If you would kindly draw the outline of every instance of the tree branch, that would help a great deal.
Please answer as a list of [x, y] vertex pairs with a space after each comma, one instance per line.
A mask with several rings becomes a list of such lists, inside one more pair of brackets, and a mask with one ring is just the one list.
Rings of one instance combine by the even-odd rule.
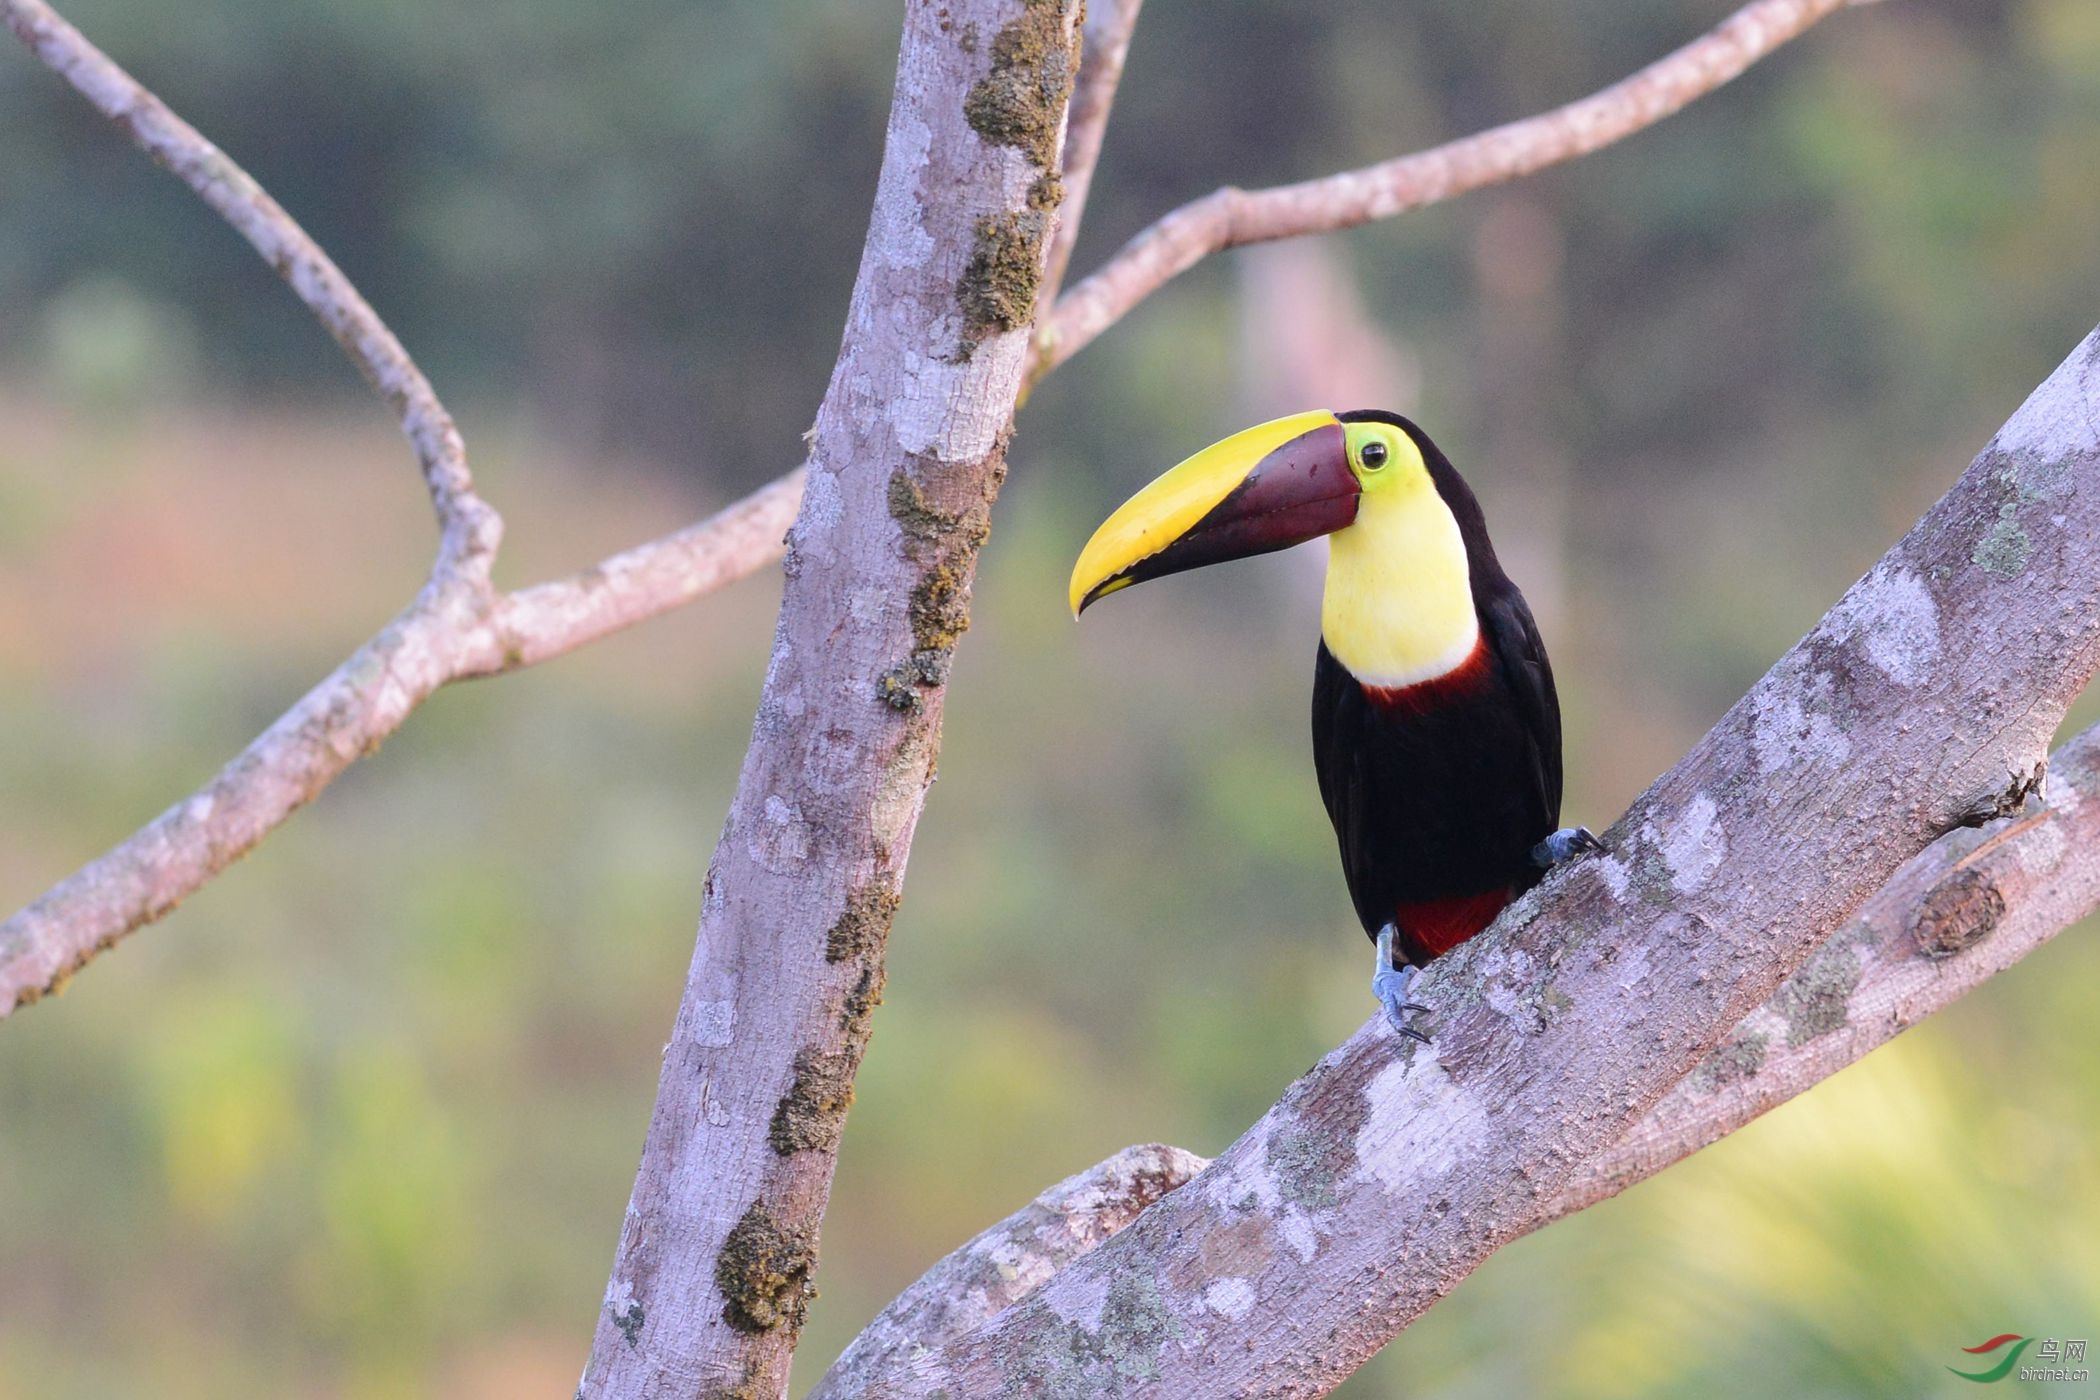
[[[1575, 1186], [1581, 1166], [1619, 1141], [1912, 856], [1949, 830], [2017, 812], [2041, 781], [2049, 737], [2100, 661], [2100, 331], [2094, 334], [2030, 397], [1948, 494], [1605, 837], [1611, 853], [1577, 862], [1514, 905], [1491, 931], [1430, 966], [1416, 994], [1434, 1008], [1431, 1048], [1415, 1048], [1375, 1019], [1321, 1063], [1201, 1176], [982, 1329], [916, 1361], [908, 1376], [875, 1392], [895, 1396], [1323, 1394]], [[1811, 975], [1807, 1025], [1833, 1013], [1845, 967], [1827, 962]], [[1943, 924], [1957, 943], [1968, 918], [1949, 912]]]
[[885, 1308], [829, 1369], [807, 1400], [828, 1400], [862, 1393], [884, 1378], [901, 1372], [917, 1354], [975, 1329], [1053, 1277], [1058, 1271], [1118, 1232], [1161, 1197], [1189, 1181], [1208, 1164], [1205, 1159], [1174, 1146], [1150, 1145], [1127, 1148], [1105, 1161], [1048, 1189], [1031, 1203], [943, 1258]]
[[437, 572], [463, 571], [484, 584], [501, 536], [501, 517], [475, 494], [461, 435], [431, 386], [396, 337], [322, 249], [255, 180], [41, 0], [0, 0], [0, 20], [43, 62], [125, 132], [140, 149], [176, 176], [248, 241], [324, 325], [368, 381], [392, 407], [419, 460], [442, 533]]
[[1110, 261], [1063, 296], [1037, 330], [1033, 376], [1039, 378], [1075, 354], [1154, 292], [1210, 255], [1239, 245], [1344, 229], [1409, 212], [1478, 188], [1514, 179], [1598, 150], [1652, 125], [1736, 77], [1756, 61], [1834, 12], [1860, 0], [1753, 0], [1712, 31], [1616, 84], [1573, 103], [1407, 156], [1309, 181], [1252, 192], [1227, 186], [1170, 212], [1129, 241]]
[[806, 469], [797, 468], [706, 518], [680, 530], [612, 556], [575, 575], [500, 596], [487, 621], [484, 636], [476, 636], [455, 678], [492, 676], [551, 659], [678, 608], [750, 576], [776, 562], [801, 500]]
[[876, 200], [839, 357], [813, 432], [808, 482], [788, 546], [779, 628], [739, 786], [707, 877], [695, 954], [664, 1061], [658, 1095], [580, 1396], [780, 1395], [808, 1299], [839, 1138], [882, 979], [885, 942], [938, 751], [943, 695], [953, 651], [968, 623], [971, 582], [1000, 480], [1058, 188], [1057, 164], [1078, 47], [1078, 0], [910, 0]]
[[[399, 724], [445, 680], [509, 670], [513, 653], [526, 665], [685, 603], [780, 558], [780, 523], [798, 509], [802, 472], [790, 472], [716, 518], [607, 561], [620, 586], [604, 591], [590, 570], [563, 592], [526, 591], [543, 610], [567, 612], [579, 629], [567, 644], [526, 626], [522, 652], [496, 651], [458, 632], [460, 607], [428, 596], [434, 587], [464, 587], [493, 617], [511, 606], [487, 584], [501, 521], [473, 492], [458, 432], [406, 352], [329, 259], [255, 182], [50, 9], [44, 0], [0, 0], [0, 14], [27, 46], [223, 215], [283, 274], [397, 411], [422, 464], [445, 533], [427, 593], [197, 793], [0, 925], [0, 1016], [56, 986], [97, 952], [164, 914], [253, 845]], [[1077, 289], [1061, 298], [1030, 351], [1029, 383], [1048, 374], [1157, 287], [1209, 252], [1243, 241], [1235, 213], [1223, 228], [1231, 239], [1206, 247], [1218, 209], [1277, 206], [1301, 222], [1262, 238], [1347, 227], [1581, 154], [1676, 109], [1656, 110], [1622, 131], [1608, 125], [1647, 111], [1607, 100], [1627, 90], [1689, 102], [1836, 7], [1836, 0], [1762, 0], [1701, 41], [1582, 103], [1369, 169], [1256, 194], [1227, 189], [1166, 216]], [[1069, 259], [1140, 0], [1104, 0], [1087, 30], [1095, 62], [1082, 66], [1064, 176], [1067, 202], [1054, 234], [1044, 286], [1054, 293]], [[416, 657], [464, 648], [473, 658], [375, 704], [352, 684], [397, 647]], [[1359, 216], [1356, 200], [1380, 181], [1409, 200]], [[719, 561], [701, 561], [697, 550], [725, 536], [735, 541]], [[1493, 157], [1526, 153], [1536, 163], [1495, 166]], [[1607, 122], [1597, 139], [1582, 134], [1591, 119]]]
[[433, 692], [450, 681], [497, 674], [561, 655], [755, 572], [772, 562], [800, 496], [799, 471], [680, 532], [611, 557], [583, 574], [505, 595], [431, 582], [407, 609], [299, 701], [202, 788], [0, 924], [0, 1017], [60, 988], [79, 968], [128, 934], [161, 917], [255, 845], [355, 761], [375, 749]]
[[[1823, 1081], [2000, 973], [2100, 906], [2100, 727], [2095, 725], [2051, 755], [2048, 805], [1982, 828], [1952, 831], [1904, 866], [1834, 937], [1611, 1149], [1583, 1164], [1531, 1230], [1573, 1214], [1665, 1169]], [[978, 1293], [991, 1265], [1013, 1258], [1008, 1249], [1081, 1183], [1129, 1181], [1131, 1154], [1171, 1154], [1179, 1148], [1132, 1148], [1047, 1192], [1038, 1201], [939, 1261], [871, 1323], [826, 1374], [811, 1400], [828, 1400], [879, 1392], [903, 1376], [916, 1356], [961, 1338], [1013, 1303], [1136, 1219], [1142, 1208], [1105, 1212], [1068, 1234], [1054, 1234], [995, 1292]], [[1210, 1164], [1182, 1152], [1154, 1195], [1174, 1189]]]
[[435, 392], [398, 340], [320, 247], [252, 178], [40, 0], [0, 0], [0, 17], [25, 45], [245, 237], [322, 322], [396, 414], [419, 460], [442, 531], [430, 578], [413, 602], [194, 794], [0, 924], [0, 1017], [56, 989], [100, 951], [161, 916], [251, 848], [357, 759], [379, 746], [432, 692], [452, 680], [496, 674], [553, 657], [683, 604], [772, 563], [801, 495], [799, 469], [696, 525], [614, 556], [581, 574], [511, 594], [498, 594], [488, 580], [501, 537], [501, 517], [475, 494], [461, 437]]
[[1079, 233], [1109, 119], [1143, 0], [1092, 0], [1084, 23], [1081, 65], [1072, 98], [1063, 156], [1064, 202], [1060, 205], [1038, 304], [1055, 304]]
[[2086, 730], [2051, 755], [2046, 805], [1981, 829], [1950, 832], [1910, 862], [1769, 999], [1613, 1147], [1582, 1165], [1537, 1226], [1586, 1208], [1695, 1153], [1831, 1076], [2010, 967], [2100, 906], [2100, 725]]

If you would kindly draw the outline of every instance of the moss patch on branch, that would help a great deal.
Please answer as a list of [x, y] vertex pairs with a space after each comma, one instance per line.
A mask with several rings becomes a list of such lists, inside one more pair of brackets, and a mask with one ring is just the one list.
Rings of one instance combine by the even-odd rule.
[[829, 1151], [835, 1149], [842, 1138], [846, 1116], [854, 1100], [854, 1078], [860, 1056], [852, 1050], [832, 1055], [803, 1049], [795, 1055], [793, 1084], [778, 1102], [769, 1130], [769, 1142], [779, 1156], [807, 1150]]
[[947, 652], [952, 650], [969, 626], [968, 603], [968, 577], [965, 566], [944, 561], [931, 565], [909, 598], [909, 617], [918, 651]]
[[754, 1202], [730, 1233], [718, 1256], [715, 1274], [716, 1284], [725, 1299], [724, 1318], [734, 1327], [747, 1332], [767, 1332], [785, 1327], [798, 1332], [816, 1293], [812, 1280], [817, 1260], [814, 1233], [805, 1226], [784, 1225], [760, 1202]]
[[910, 542], [918, 545], [941, 544], [953, 541], [972, 547], [981, 547], [990, 536], [989, 504], [980, 498], [961, 508], [951, 509], [935, 502], [909, 469], [902, 467], [892, 472], [887, 492], [887, 508]]
[[991, 334], [1015, 330], [1029, 322], [1039, 292], [1051, 214], [1064, 196], [1057, 168], [1062, 129], [1078, 63], [1079, 27], [1065, 0], [1029, 0], [1021, 14], [1001, 28], [991, 44], [991, 71], [971, 88], [964, 102], [964, 114], [972, 129], [988, 142], [1018, 149], [1040, 173], [1027, 195], [1026, 208], [982, 217], [977, 221], [971, 254], [957, 290], [964, 319], [964, 351]]
[[905, 554], [922, 567], [921, 579], [908, 598], [907, 613], [914, 637], [911, 654], [877, 678], [876, 697], [900, 713], [914, 713], [922, 707], [922, 691], [944, 685], [949, 678], [954, 647], [969, 624], [969, 586], [975, 558], [990, 534], [990, 507], [1004, 473], [1003, 464], [994, 466], [988, 482], [964, 484], [952, 470], [944, 471], [934, 459], [916, 459], [893, 470], [887, 488], [887, 509], [902, 531]]
[[974, 343], [990, 335], [1019, 328], [1031, 318], [1042, 279], [1043, 253], [1050, 216], [1041, 210], [1029, 209], [978, 218], [971, 254], [958, 287], [958, 299], [964, 315], [966, 341]]
[[901, 901], [899, 894], [883, 885], [871, 882], [849, 896], [845, 909], [827, 934], [825, 953], [827, 962], [836, 963], [880, 954]]
[[873, 1010], [882, 1001], [886, 977], [879, 960], [863, 970], [860, 978], [844, 1000], [841, 1010], [841, 1027], [851, 1040], [864, 1041], [870, 1033]]
[[1034, 165], [1047, 170], [1056, 162], [1063, 115], [1072, 90], [1077, 63], [1078, 25], [1067, 35], [1065, 6], [1057, 0], [1030, 0], [1020, 15], [1001, 28], [991, 44], [991, 72], [972, 87], [963, 106], [970, 125], [987, 141], [1020, 149]]

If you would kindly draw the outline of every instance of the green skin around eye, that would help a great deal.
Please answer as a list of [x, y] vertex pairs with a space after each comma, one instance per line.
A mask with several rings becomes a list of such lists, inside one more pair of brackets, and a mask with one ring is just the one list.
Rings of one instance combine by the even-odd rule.
[[1396, 431], [1381, 423], [1350, 424], [1348, 447], [1350, 463], [1360, 482], [1369, 490], [1374, 479], [1384, 474], [1398, 461], [1404, 460], [1406, 456]]

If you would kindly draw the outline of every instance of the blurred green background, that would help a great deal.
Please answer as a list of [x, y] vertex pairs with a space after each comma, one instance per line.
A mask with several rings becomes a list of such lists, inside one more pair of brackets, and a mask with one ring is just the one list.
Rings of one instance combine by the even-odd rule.
[[[1142, 1139], [1215, 1152], [1369, 1010], [1365, 963], [1311, 779], [1304, 728], [1319, 571], [1309, 551], [1140, 590], [1074, 628], [1061, 608], [1069, 558], [1099, 515], [1160, 467], [1256, 417], [1320, 402], [1415, 412], [1468, 472], [1549, 633], [1569, 718], [1570, 817], [1600, 827], [1695, 738], [1938, 494], [2100, 311], [2100, 11], [2091, 0], [1895, 0], [1836, 18], [1689, 113], [1577, 165], [1342, 238], [1213, 260], [1145, 306], [1046, 385], [1024, 412], [892, 953], [890, 984], [843, 1155], [800, 1383], [926, 1263], [1061, 1176]], [[774, 587], [757, 581], [544, 669], [440, 694], [392, 742], [187, 906], [0, 1031], [0, 1397], [566, 1395], [582, 1364], [769, 640]], [[68, 14], [280, 195], [391, 319], [462, 416], [483, 486], [512, 523], [503, 577], [523, 583], [669, 529], [791, 464], [829, 373], [876, 171], [900, 7], [835, 0], [635, 0], [610, 8], [531, 0], [77, 0]], [[407, 453], [333, 348], [237, 239], [18, 50], [0, 66], [0, 904], [14, 908], [187, 792], [388, 616], [419, 582], [433, 538]], [[1630, 1195], [1508, 1249], [1344, 1388], [1345, 1396], [1906, 1396], [1959, 1393], [1957, 1348], [2005, 1331], [2076, 1339], [2100, 1332], [2100, 1044], [2090, 1031], [2100, 952], [2081, 930], [1800, 1102]], [[1152, 0], [1138, 34], [1078, 268], [1184, 197], [1376, 159], [1563, 100], [1615, 78], [1722, 17], [1721, 0]]]

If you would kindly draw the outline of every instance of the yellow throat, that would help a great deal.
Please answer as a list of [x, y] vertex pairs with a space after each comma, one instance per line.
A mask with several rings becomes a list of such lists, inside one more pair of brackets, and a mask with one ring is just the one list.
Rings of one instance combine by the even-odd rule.
[[1447, 673], [1466, 661], [1479, 638], [1478, 616], [1471, 590], [1467, 551], [1457, 522], [1437, 491], [1418, 452], [1404, 435], [1395, 434], [1398, 460], [1374, 479], [1367, 478], [1355, 522], [1331, 535], [1322, 609], [1322, 633], [1329, 651], [1363, 684], [1392, 688], [1415, 684]]

